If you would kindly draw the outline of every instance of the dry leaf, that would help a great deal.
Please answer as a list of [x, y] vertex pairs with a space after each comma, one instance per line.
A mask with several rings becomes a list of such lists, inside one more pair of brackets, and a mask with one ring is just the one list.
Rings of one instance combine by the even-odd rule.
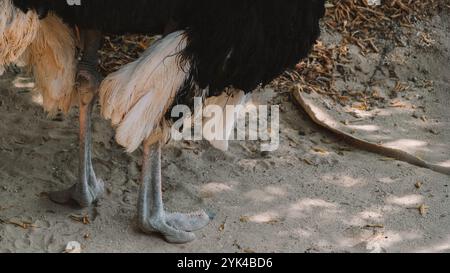
[[415, 185], [416, 189], [420, 189], [423, 185], [424, 183], [422, 181], [418, 181]]
[[222, 232], [225, 230], [227, 219], [225, 219], [223, 223], [219, 226], [219, 231]]
[[365, 228], [380, 228], [380, 229], [384, 228], [384, 225], [380, 224], [368, 224], [370, 225], [366, 225]]
[[429, 207], [424, 204], [423, 204], [419, 207], [418, 208], [418, 209], [420, 213], [422, 216], [426, 216], [428, 212], [429, 208]]
[[76, 215], [72, 214], [71, 216], [70, 214], [70, 218], [75, 221], [78, 222], [82, 223], [82, 224], [86, 225], [90, 224], [89, 216], [87, 215]]
[[240, 222], [245, 223], [249, 222], [250, 221], [250, 217], [246, 216], [242, 216], [240, 219]]
[[362, 111], [367, 111], [368, 109], [368, 105], [365, 103], [356, 103], [351, 107], [354, 109]]
[[14, 225], [23, 229], [35, 228], [38, 227], [33, 224], [33, 223], [22, 221], [20, 221], [10, 220], [6, 222], [9, 224]]
[[248, 254], [252, 254], [256, 252], [250, 248], [246, 248], [242, 250], [244, 251], [243, 252]]
[[303, 161], [307, 164], [311, 166], [314, 166], [315, 165], [311, 160], [307, 159], [303, 159]]
[[400, 101], [394, 101], [390, 103], [390, 106], [394, 108], [406, 108], [407, 106], [408, 105]]
[[316, 146], [317, 147], [313, 147], [313, 149], [315, 152], [325, 154], [329, 152], [324, 148]]

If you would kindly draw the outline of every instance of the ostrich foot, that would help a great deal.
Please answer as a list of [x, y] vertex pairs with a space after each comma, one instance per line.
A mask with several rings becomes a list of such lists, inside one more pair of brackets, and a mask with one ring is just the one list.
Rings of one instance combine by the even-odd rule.
[[166, 213], [165, 218], [167, 224], [172, 227], [179, 230], [190, 232], [199, 230], [207, 226], [214, 217], [202, 210], [196, 212], [190, 213]]
[[160, 215], [161, 216], [152, 216], [151, 218], [141, 221], [140, 225], [140, 229], [144, 232], [150, 234], [156, 232], [161, 234], [167, 242], [177, 244], [181, 244], [188, 243], [195, 240], [196, 236], [194, 233], [181, 230], [168, 225], [164, 216]]
[[211, 218], [205, 211], [201, 211], [189, 214], [175, 213], [166, 213], [164, 207], [162, 196], [161, 173], [161, 142], [151, 143], [144, 141], [144, 155], [142, 171], [142, 180], [138, 203], [138, 223], [143, 232], [148, 233], [156, 232], [161, 234], [167, 242], [181, 244], [190, 242], [196, 239], [195, 233], [191, 232], [205, 227], [210, 222]]
[[68, 189], [60, 191], [51, 192], [49, 195], [50, 200], [58, 204], [67, 204], [71, 202], [75, 202], [81, 207], [89, 207], [93, 203], [99, 199], [104, 193], [104, 184], [102, 180], [98, 180], [94, 183], [90, 183], [87, 187], [81, 187], [78, 183], [74, 185]]

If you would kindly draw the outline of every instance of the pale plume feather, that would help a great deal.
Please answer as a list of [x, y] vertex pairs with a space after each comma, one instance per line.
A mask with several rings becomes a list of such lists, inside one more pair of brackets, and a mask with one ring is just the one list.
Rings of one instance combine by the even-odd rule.
[[36, 90], [42, 94], [44, 109], [51, 114], [59, 110], [67, 113], [78, 97], [75, 88], [76, 62], [75, 54], [76, 48], [73, 32], [60, 18], [50, 13], [41, 23], [35, 40], [32, 42], [24, 55], [24, 60], [28, 69], [33, 73], [36, 84]]
[[0, 67], [15, 63], [19, 60], [28, 47], [35, 39], [39, 29], [39, 20], [37, 14], [31, 11], [25, 14], [14, 6], [10, 0], [0, 0]]
[[172, 104], [177, 93], [187, 78], [188, 65], [181, 67], [179, 60], [179, 54], [186, 45], [183, 32], [179, 31], [166, 36], [153, 44], [138, 60], [125, 66], [118, 71], [108, 76], [102, 83], [100, 87], [100, 100], [103, 116], [107, 119], [111, 119], [113, 125], [117, 126], [116, 139], [118, 143], [126, 148], [128, 152], [134, 152], [144, 140], [151, 137], [161, 125], [165, 113]]
[[45, 110], [52, 114], [60, 110], [67, 112], [75, 101], [77, 97], [74, 86], [76, 70], [75, 43], [73, 32], [61, 19], [51, 13], [44, 20], [39, 20], [37, 13], [33, 11], [25, 13], [14, 6], [10, 0], [0, 0], [0, 68], [10, 64], [24, 63], [25, 67], [34, 75], [36, 90], [43, 96], [43, 106]]

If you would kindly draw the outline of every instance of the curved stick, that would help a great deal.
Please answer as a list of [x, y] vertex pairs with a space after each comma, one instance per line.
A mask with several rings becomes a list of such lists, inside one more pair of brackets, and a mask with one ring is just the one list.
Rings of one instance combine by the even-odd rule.
[[450, 175], [450, 168], [441, 166], [427, 162], [407, 152], [397, 149], [387, 147], [361, 139], [351, 135], [330, 125], [326, 120], [322, 120], [317, 114], [317, 109], [310, 100], [304, 97], [300, 91], [293, 91], [293, 95], [296, 100], [305, 111], [314, 123], [327, 130], [337, 135], [350, 145], [360, 149], [408, 163], [419, 167], [426, 168], [439, 173]]

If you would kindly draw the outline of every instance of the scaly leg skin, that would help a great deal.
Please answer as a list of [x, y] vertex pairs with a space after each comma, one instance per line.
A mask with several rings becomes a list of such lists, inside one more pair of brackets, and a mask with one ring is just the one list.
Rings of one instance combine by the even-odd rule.
[[165, 213], [162, 197], [161, 172], [161, 142], [151, 144], [144, 142], [144, 157], [142, 171], [142, 182], [139, 195], [138, 208], [138, 220], [140, 228], [147, 233], [157, 232], [163, 235], [166, 240], [170, 243], [176, 243], [180, 244], [190, 242], [196, 239], [195, 235], [192, 231], [200, 229], [206, 226], [210, 222], [210, 217], [204, 212], [193, 213], [189, 214], [175, 213]]
[[98, 57], [97, 51], [100, 46], [101, 37], [101, 33], [94, 31], [83, 31], [84, 39], [84, 53], [78, 68], [77, 81], [77, 90], [79, 94], [79, 105], [80, 111], [79, 118], [80, 128], [79, 137], [80, 135], [79, 152], [79, 179], [78, 183], [66, 190], [55, 192], [49, 194], [50, 199], [56, 203], [65, 204], [74, 201], [82, 207], [88, 207], [100, 197], [104, 192], [104, 185], [102, 181], [97, 179], [92, 164], [92, 157], [91, 153], [92, 145], [92, 127], [91, 113], [96, 101], [96, 96], [101, 78], [96, 69]]

